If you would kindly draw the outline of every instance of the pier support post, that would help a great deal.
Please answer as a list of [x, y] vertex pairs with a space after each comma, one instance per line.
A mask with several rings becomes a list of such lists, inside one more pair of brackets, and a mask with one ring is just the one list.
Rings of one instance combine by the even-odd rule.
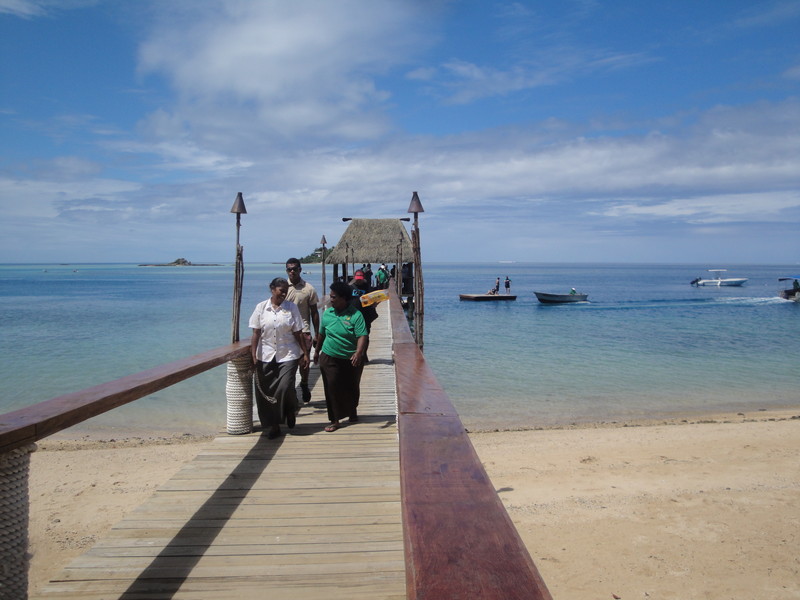
[[234, 359], [227, 363], [227, 379], [226, 386], [227, 408], [227, 433], [231, 435], [238, 435], [251, 433], [253, 429], [253, 377], [251, 356], [247, 355]]
[[28, 548], [29, 499], [29, 477], [30, 455], [37, 447], [34, 443], [0, 454], [0, 600], [15, 600], [27, 597], [29, 557]]

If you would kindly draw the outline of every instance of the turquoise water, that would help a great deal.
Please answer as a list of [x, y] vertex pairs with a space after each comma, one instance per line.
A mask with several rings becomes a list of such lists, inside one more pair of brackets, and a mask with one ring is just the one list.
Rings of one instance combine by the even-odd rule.
[[[799, 271], [798, 266], [726, 265], [730, 275], [751, 278], [742, 288], [694, 288], [688, 283], [713, 265], [563, 265], [516, 263], [508, 264], [425, 264], [425, 355], [469, 428], [505, 428], [641, 418], [673, 414], [800, 406], [800, 305], [777, 298], [778, 278]], [[3, 349], [1, 413], [229, 343], [233, 266], [177, 268], [111, 264], [87, 265], [0, 265], [0, 345]], [[78, 430], [144, 428], [208, 433], [225, 426], [225, 367], [221, 367], [87, 422]], [[283, 273], [282, 264], [246, 265], [242, 312], [242, 337], [248, 337], [247, 318], [255, 304], [266, 297], [266, 282]], [[458, 301], [458, 293], [482, 293], [508, 274], [516, 302], [476, 303]], [[588, 304], [540, 306], [532, 291], [563, 292], [573, 286], [590, 294]], [[305, 277], [320, 289], [320, 267], [311, 265]]]
[[[426, 269], [426, 357], [467, 423], [473, 427], [554, 425], [574, 422], [642, 418], [681, 413], [800, 405], [800, 305], [776, 298], [777, 277], [798, 270], [779, 266], [732, 266], [729, 273], [751, 278], [742, 288], [694, 288], [688, 283], [705, 269], [687, 265], [515, 265], [450, 266], [443, 272]], [[485, 304], [458, 301], [458, 292], [485, 292], [497, 276], [510, 276], [517, 302]], [[589, 303], [570, 305], [541, 305], [531, 291], [567, 292], [572, 286], [589, 294]]]

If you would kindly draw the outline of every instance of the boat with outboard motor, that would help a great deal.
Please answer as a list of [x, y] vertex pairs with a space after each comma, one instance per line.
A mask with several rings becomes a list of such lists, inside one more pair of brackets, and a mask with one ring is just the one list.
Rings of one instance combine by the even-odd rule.
[[587, 293], [579, 293], [573, 287], [569, 294], [558, 294], [533, 291], [539, 301], [540, 302], [546, 304], [557, 304], [583, 302], [587, 301], [588, 295]]
[[712, 273], [712, 277], [705, 279], [699, 277], [691, 281], [690, 284], [694, 286], [741, 286], [749, 279], [745, 278], [723, 278], [722, 274], [728, 271], [725, 269], [709, 269], [708, 272]]
[[778, 278], [778, 281], [784, 282], [785, 281], [792, 281], [793, 283], [791, 288], [779, 290], [779, 297], [796, 302], [800, 303], [800, 274], [795, 276]]

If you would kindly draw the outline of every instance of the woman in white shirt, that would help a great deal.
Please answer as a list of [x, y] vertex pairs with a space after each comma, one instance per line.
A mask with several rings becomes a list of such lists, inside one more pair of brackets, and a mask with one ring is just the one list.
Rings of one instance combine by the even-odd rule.
[[271, 297], [257, 305], [248, 322], [253, 331], [251, 339], [251, 352], [255, 367], [256, 396], [257, 409], [262, 428], [267, 434], [268, 439], [273, 439], [281, 435], [280, 425], [285, 422], [290, 429], [294, 427], [298, 404], [295, 389], [295, 377], [299, 364], [308, 365], [310, 351], [302, 334], [303, 321], [298, 308], [293, 302], [285, 300], [289, 285], [285, 278], [275, 278], [270, 284]]

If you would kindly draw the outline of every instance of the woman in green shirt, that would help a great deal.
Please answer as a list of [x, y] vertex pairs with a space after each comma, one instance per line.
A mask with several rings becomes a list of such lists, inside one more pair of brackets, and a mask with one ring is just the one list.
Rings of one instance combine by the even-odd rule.
[[331, 424], [324, 429], [331, 433], [339, 428], [341, 419], [348, 418], [350, 423], [358, 420], [357, 409], [360, 392], [360, 381], [363, 368], [363, 359], [368, 339], [366, 324], [359, 310], [350, 304], [351, 288], [344, 282], [338, 281], [331, 284], [329, 298], [332, 306], [325, 311], [322, 316], [314, 357], [314, 363], [319, 364], [324, 387], [328, 417]]

